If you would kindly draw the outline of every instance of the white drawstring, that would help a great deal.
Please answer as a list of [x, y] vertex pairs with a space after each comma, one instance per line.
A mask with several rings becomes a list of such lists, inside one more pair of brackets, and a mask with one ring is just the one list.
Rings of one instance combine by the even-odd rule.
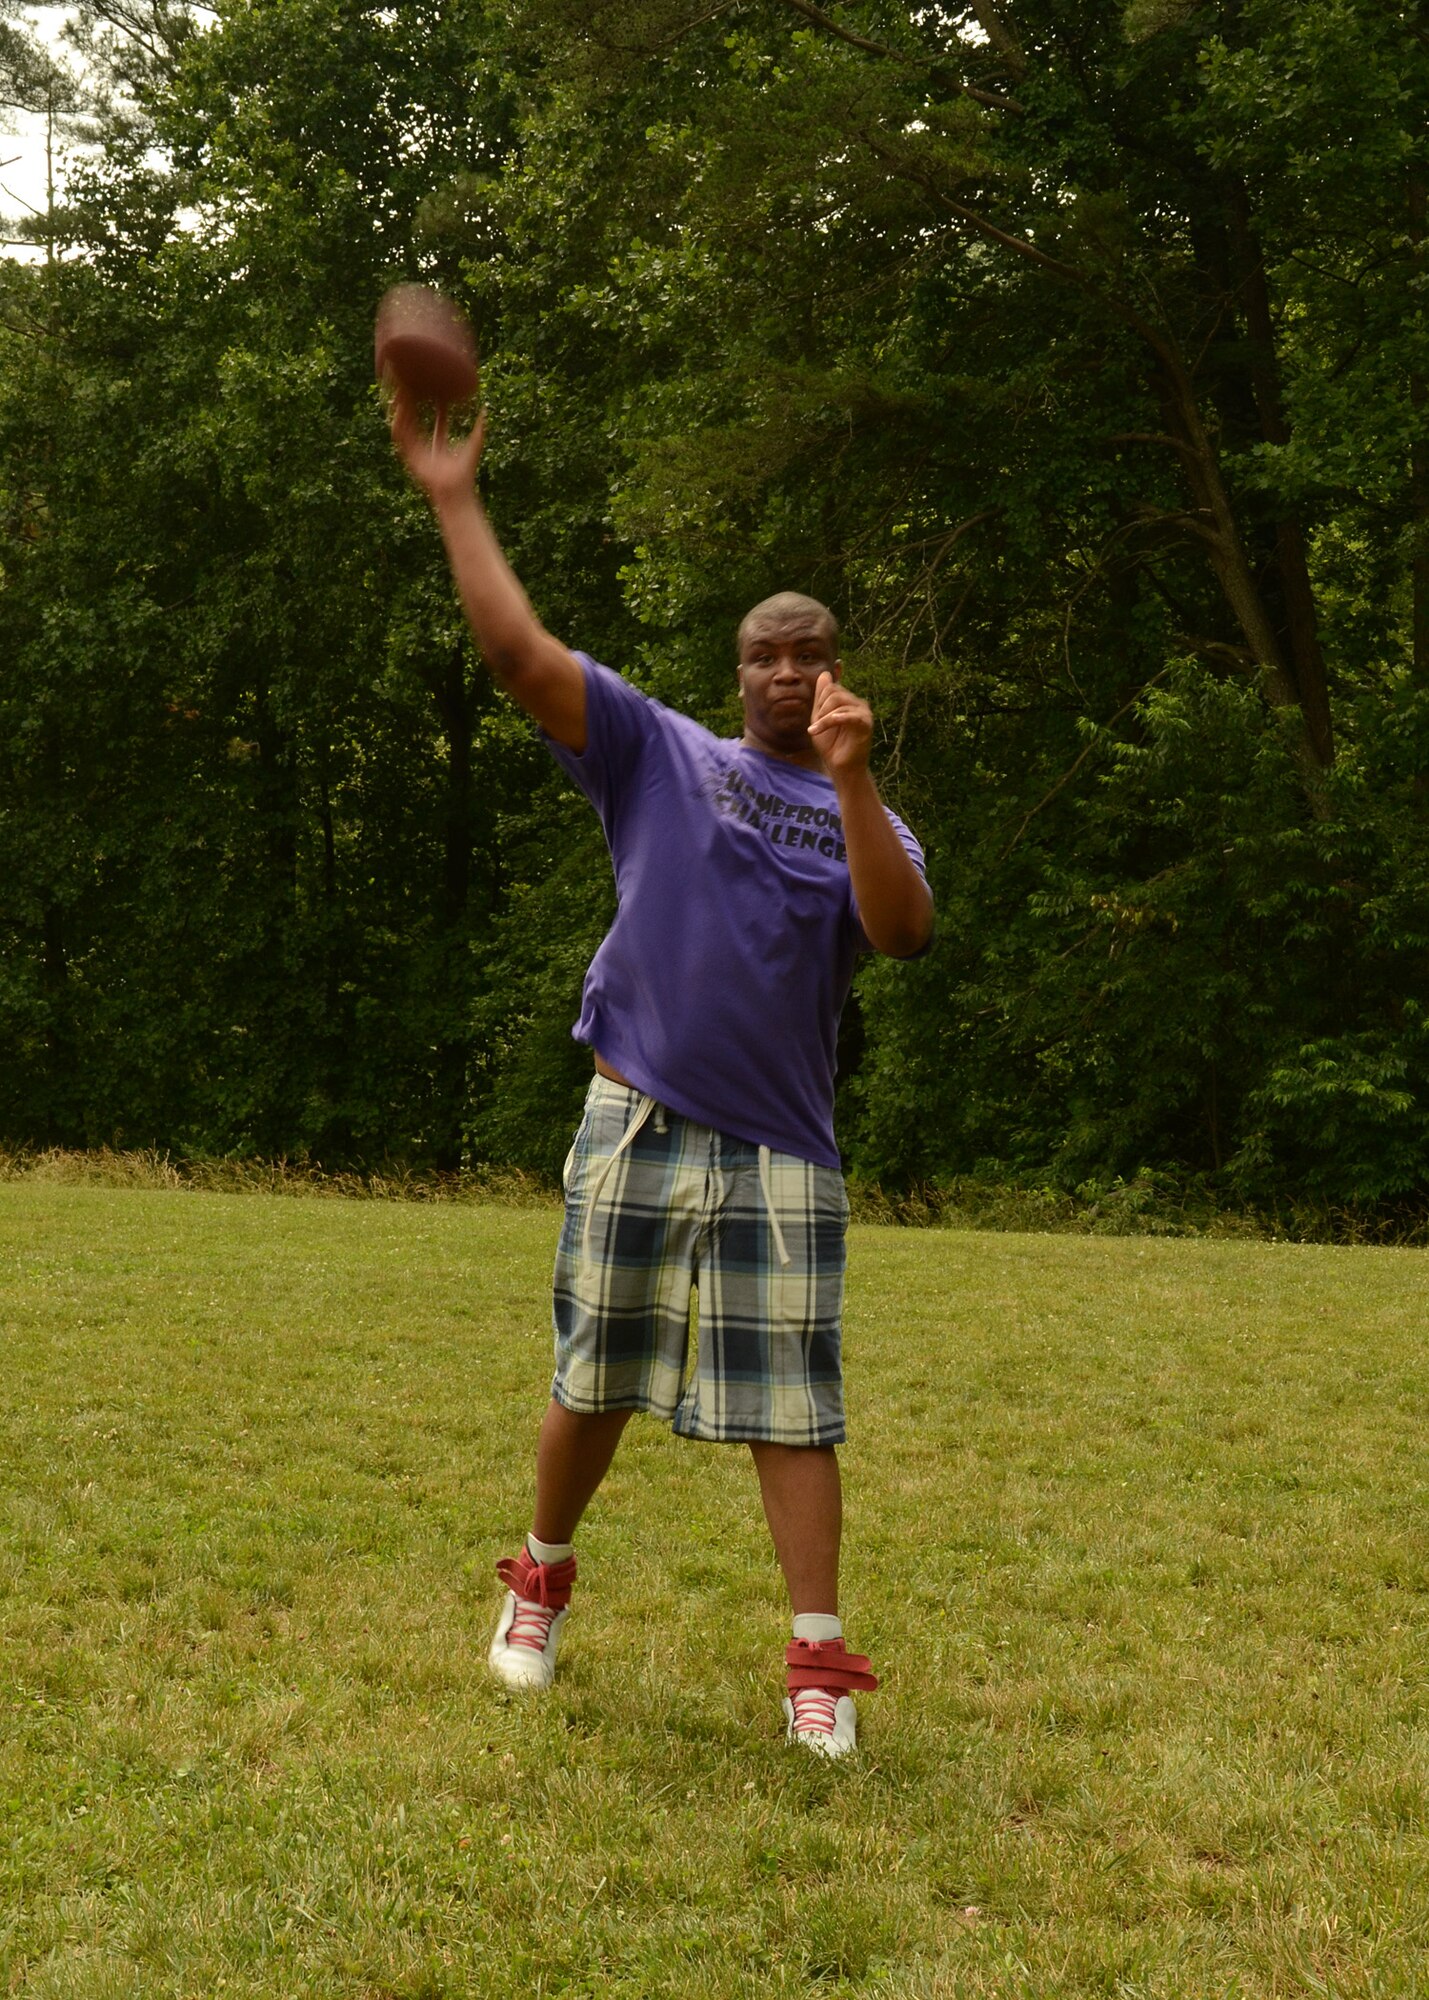
[[662, 1129], [664, 1120], [663, 1107], [658, 1107], [654, 1098], [643, 1093], [638, 1096], [637, 1107], [619, 1142], [601, 1164], [586, 1195], [586, 1219], [582, 1239], [582, 1259], [590, 1256], [590, 1243], [597, 1199], [610, 1172], [621, 1154], [633, 1141], [652, 1111], [657, 1109], [661, 1112], [656, 1129]]
[[[586, 1217], [582, 1238], [582, 1257], [589, 1258], [597, 1201], [608, 1177], [620, 1156], [632, 1143], [653, 1111], [656, 1115], [655, 1128], [659, 1133], [666, 1130], [665, 1108], [651, 1096], [640, 1093], [635, 1111], [619, 1142], [601, 1163], [585, 1196]], [[778, 1216], [773, 1193], [771, 1166], [771, 1150], [766, 1144], [758, 1147], [758, 1166], [760, 1183], [780, 1264], [787, 1267], [791, 1260]]]
[[771, 1160], [771, 1149], [766, 1145], [760, 1145], [758, 1149], [759, 1176], [778, 1256], [782, 1266], [787, 1266], [791, 1261], [777, 1214], [772, 1189]]

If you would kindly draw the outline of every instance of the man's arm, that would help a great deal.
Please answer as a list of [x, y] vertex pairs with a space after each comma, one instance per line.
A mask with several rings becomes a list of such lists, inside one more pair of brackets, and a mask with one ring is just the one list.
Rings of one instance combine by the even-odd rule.
[[868, 705], [842, 687], [830, 674], [820, 674], [809, 731], [836, 789], [853, 891], [864, 931], [874, 949], [894, 957], [911, 957], [926, 945], [932, 933], [933, 907], [929, 889], [894, 828], [867, 767], [872, 735], [872, 716]]
[[415, 483], [425, 492], [440, 527], [454, 578], [472, 633], [494, 678], [551, 738], [580, 755], [586, 748], [585, 681], [579, 662], [540, 622], [501, 549], [476, 491], [476, 477], [485, 437], [484, 411], [465, 440], [451, 443], [443, 411], [430, 437], [422, 432], [414, 402], [399, 389], [392, 405], [391, 430], [394, 444]]

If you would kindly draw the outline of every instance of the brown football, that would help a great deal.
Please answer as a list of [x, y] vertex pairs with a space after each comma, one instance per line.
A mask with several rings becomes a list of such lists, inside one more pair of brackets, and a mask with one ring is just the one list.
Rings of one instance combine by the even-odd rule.
[[475, 343], [470, 324], [459, 308], [435, 289], [417, 284], [400, 284], [388, 290], [377, 309], [374, 340], [375, 369], [379, 380], [396, 382], [417, 400], [447, 407], [465, 401], [476, 393], [479, 378]]

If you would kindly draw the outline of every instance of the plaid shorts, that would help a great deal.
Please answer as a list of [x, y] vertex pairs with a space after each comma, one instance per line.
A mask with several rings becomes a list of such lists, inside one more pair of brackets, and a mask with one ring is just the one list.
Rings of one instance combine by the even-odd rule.
[[[577, 1413], [640, 1408], [669, 1420], [678, 1434], [701, 1439], [820, 1446], [842, 1443], [841, 1315], [848, 1206], [839, 1171], [736, 1139], [674, 1113], [631, 1089], [596, 1075], [564, 1173], [566, 1204], [554, 1279], [555, 1400]], [[692, 1291], [698, 1298], [692, 1360]]]

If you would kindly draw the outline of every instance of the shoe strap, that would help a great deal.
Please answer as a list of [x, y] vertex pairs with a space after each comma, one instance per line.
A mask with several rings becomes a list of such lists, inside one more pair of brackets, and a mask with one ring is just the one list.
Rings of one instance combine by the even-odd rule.
[[842, 1638], [825, 1641], [792, 1640], [786, 1650], [787, 1683], [790, 1694], [802, 1688], [822, 1688], [842, 1694], [852, 1689], [876, 1689], [880, 1683], [873, 1674], [868, 1657], [848, 1654]]
[[535, 1563], [526, 1548], [517, 1557], [504, 1559], [495, 1566], [498, 1578], [516, 1593], [517, 1597], [554, 1611], [566, 1609], [569, 1605], [577, 1569], [574, 1555], [556, 1564]]

